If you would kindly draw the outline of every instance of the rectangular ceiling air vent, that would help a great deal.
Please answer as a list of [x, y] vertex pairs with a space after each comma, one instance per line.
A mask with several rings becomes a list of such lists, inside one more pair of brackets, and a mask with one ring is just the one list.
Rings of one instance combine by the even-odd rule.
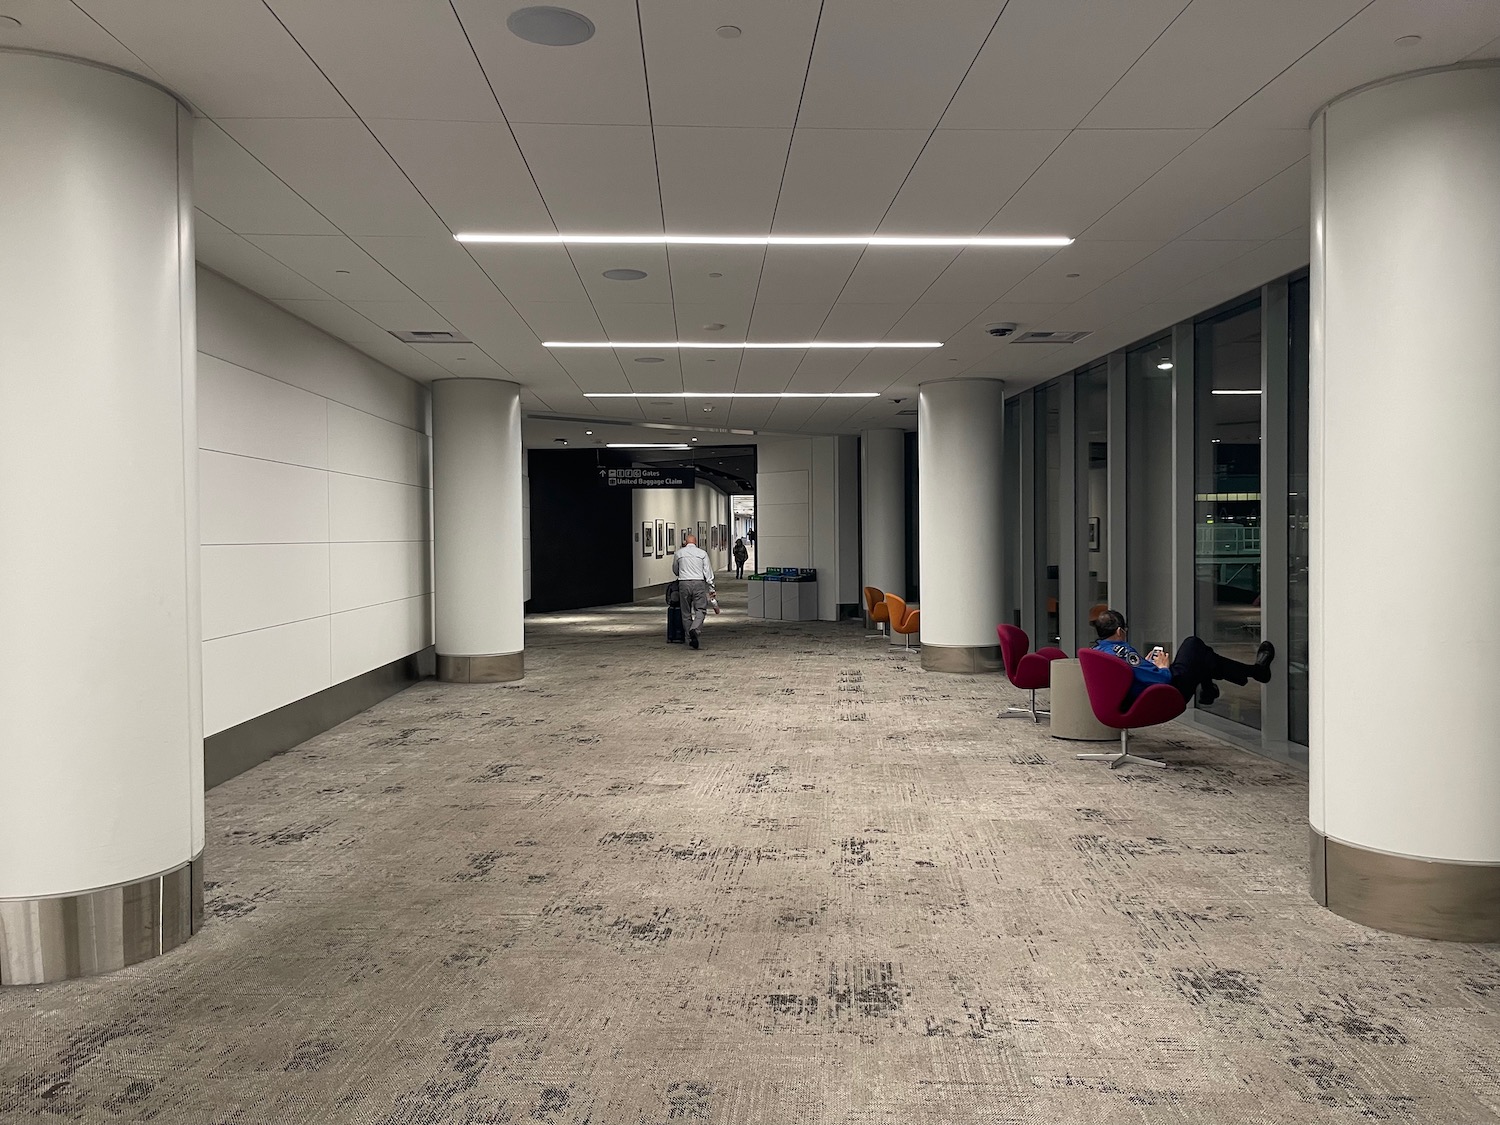
[[1089, 335], [1091, 331], [1028, 331], [1017, 336], [1014, 343], [1046, 344], [1069, 344], [1077, 342]]
[[389, 333], [403, 342], [429, 344], [466, 343], [472, 342], [453, 330], [393, 330]]
[[913, 409], [905, 409], [896, 412], [896, 416], [917, 416], [917, 410]]

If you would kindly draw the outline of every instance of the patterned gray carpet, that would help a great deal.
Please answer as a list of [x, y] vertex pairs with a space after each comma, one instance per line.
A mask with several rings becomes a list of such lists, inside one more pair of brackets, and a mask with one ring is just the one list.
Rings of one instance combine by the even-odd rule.
[[1316, 907], [1305, 893], [1306, 782], [1293, 771], [1174, 727], [1141, 738], [1175, 765], [1110, 772], [1025, 721], [994, 716], [1018, 695], [999, 679], [923, 674], [915, 658], [846, 626], [748, 621], [741, 592], [708, 628], [703, 652], [663, 644], [660, 607], [554, 615], [528, 622], [528, 679], [505, 687], [420, 685], [209, 794], [209, 928], [176, 953], [102, 979], [0, 993], [0, 1120], [224, 1125], [497, 1123], [953, 1125], [980, 1123], [1486, 1122], [1500, 1120], [1500, 948], [1427, 943], [1370, 932]]

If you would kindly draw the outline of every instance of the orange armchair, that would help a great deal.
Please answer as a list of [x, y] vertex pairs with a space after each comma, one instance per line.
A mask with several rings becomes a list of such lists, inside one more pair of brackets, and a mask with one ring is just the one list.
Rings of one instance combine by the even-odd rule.
[[889, 621], [892, 631], [905, 637], [905, 647], [910, 647], [910, 636], [919, 632], [920, 622], [920, 609], [913, 607], [908, 607], [904, 599], [890, 593], [885, 593], [885, 607], [889, 616]]
[[[888, 626], [890, 619], [884, 593], [880, 589], [867, 585], [864, 590], [868, 619], [878, 627], [883, 623]], [[883, 636], [885, 630], [880, 630]]]

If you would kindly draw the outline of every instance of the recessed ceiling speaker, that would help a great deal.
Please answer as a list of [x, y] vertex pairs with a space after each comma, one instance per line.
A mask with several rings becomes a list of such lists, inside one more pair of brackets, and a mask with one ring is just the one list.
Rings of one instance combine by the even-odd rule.
[[618, 281], [634, 281], [644, 279], [649, 275], [644, 271], [635, 269], [621, 268], [619, 269], [612, 269], [604, 271], [602, 276], [608, 279]]
[[646, 363], [651, 364], [664, 362], [663, 357], [651, 356], [636, 357], [634, 361], [638, 363]]
[[506, 22], [507, 28], [518, 37], [534, 44], [557, 47], [578, 45], [592, 38], [596, 27], [587, 17], [568, 9], [551, 6], [531, 6], [517, 9], [508, 16]]

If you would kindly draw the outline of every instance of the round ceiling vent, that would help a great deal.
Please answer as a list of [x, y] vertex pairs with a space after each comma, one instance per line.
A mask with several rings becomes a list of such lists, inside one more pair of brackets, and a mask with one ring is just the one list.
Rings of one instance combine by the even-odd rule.
[[557, 47], [578, 45], [592, 38], [596, 27], [587, 17], [568, 9], [551, 6], [532, 6], [517, 9], [508, 16], [506, 22], [507, 28], [518, 37], [534, 44]]
[[622, 268], [606, 270], [601, 275], [607, 279], [618, 281], [635, 281], [643, 279], [649, 275], [644, 271], [635, 269]]
[[722, 323], [713, 322], [703, 325], [703, 329], [706, 331], [722, 331], [726, 326]]
[[729, 39], [735, 39], [741, 37], [742, 31], [740, 27], [732, 25], [723, 25], [716, 28], [716, 33], [719, 37]]
[[641, 363], [652, 364], [665, 362], [663, 357], [653, 356], [641, 356], [635, 358], [634, 362]]

